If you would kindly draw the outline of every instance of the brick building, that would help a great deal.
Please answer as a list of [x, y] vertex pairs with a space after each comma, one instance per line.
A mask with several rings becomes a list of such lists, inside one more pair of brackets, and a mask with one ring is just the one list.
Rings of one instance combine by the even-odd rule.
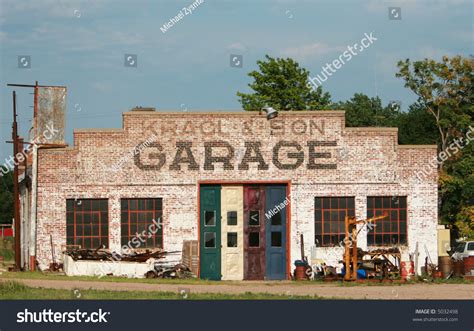
[[424, 244], [434, 262], [437, 257], [437, 170], [433, 168], [430, 175], [420, 179], [414, 174], [436, 156], [436, 146], [409, 146], [397, 145], [397, 128], [347, 128], [343, 111], [281, 112], [277, 118], [269, 120], [255, 112], [160, 112], [139, 108], [123, 114], [123, 129], [75, 129], [74, 145], [68, 148], [40, 149], [38, 155], [37, 201], [36, 230], [31, 231], [29, 254], [35, 257], [40, 267], [45, 268], [52, 260], [50, 240], [51, 235], [57, 260], [61, 260], [61, 250], [69, 244], [93, 249], [102, 244], [112, 251], [120, 252], [136, 235], [149, 230], [154, 219], [161, 224], [152, 232], [147, 232], [144, 239], [130, 247], [139, 249], [160, 247], [168, 251], [181, 251], [184, 240], [200, 240], [200, 277], [214, 279], [287, 279], [292, 270], [294, 261], [300, 258], [300, 234], [304, 235], [305, 255], [335, 265], [342, 256], [343, 248], [338, 245], [344, 238], [344, 217], [355, 215], [359, 220], [386, 212], [390, 215], [371, 229], [362, 226], [357, 244], [364, 249], [397, 244], [402, 252], [402, 260], [408, 260], [408, 254], [414, 252], [416, 244], [421, 244], [419, 261], [424, 261]]

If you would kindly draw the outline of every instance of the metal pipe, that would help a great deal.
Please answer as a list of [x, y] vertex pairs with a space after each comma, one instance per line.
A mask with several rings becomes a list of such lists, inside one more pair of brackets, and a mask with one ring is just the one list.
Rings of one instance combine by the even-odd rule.
[[[37, 232], [37, 199], [38, 183], [37, 179], [38, 173], [38, 145], [34, 144], [33, 147], [32, 154], [31, 193], [31, 206], [30, 229], [30, 270], [34, 271], [36, 266]], [[33, 127], [34, 141], [37, 138], [36, 133], [36, 120], [38, 104], [38, 93], [39, 91], [38, 86], [38, 81], [36, 81], [34, 92], [34, 116]]]

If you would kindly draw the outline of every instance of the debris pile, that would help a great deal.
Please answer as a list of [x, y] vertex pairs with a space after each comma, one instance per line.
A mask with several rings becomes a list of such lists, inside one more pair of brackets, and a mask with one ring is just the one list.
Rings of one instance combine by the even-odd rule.
[[160, 262], [156, 262], [153, 270], [148, 271], [145, 275], [146, 278], [168, 278], [177, 279], [190, 278], [194, 277], [194, 276], [190, 269], [185, 265], [181, 263], [175, 265], [165, 264]]
[[105, 250], [101, 249], [67, 249], [64, 253], [70, 256], [75, 261], [81, 260], [96, 261], [113, 261], [136, 262], [145, 262], [151, 258], [156, 259], [161, 259], [165, 258], [168, 254], [179, 253], [181, 252], [169, 252], [161, 250], [153, 251], [147, 250], [142, 253], [121, 254], [115, 253], [111, 253]]

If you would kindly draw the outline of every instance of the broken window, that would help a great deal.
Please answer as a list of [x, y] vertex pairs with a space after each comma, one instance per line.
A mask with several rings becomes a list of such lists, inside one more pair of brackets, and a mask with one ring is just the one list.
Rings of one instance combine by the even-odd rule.
[[133, 249], [148, 248], [163, 248], [163, 231], [162, 208], [162, 198], [143, 198], [139, 199], [121, 199], [121, 246], [125, 245]]
[[108, 199], [66, 199], [66, 239], [67, 245], [76, 245], [86, 249], [95, 249], [101, 247], [108, 248]]
[[214, 232], [205, 232], [204, 235], [205, 244], [205, 248], [215, 248], [216, 246], [216, 233]]
[[215, 226], [216, 224], [216, 212], [214, 211], [204, 211], [204, 215], [205, 221], [204, 225], [207, 226]]
[[238, 246], [237, 237], [237, 233], [235, 232], [231, 232], [227, 233], [227, 247], [236, 247]]

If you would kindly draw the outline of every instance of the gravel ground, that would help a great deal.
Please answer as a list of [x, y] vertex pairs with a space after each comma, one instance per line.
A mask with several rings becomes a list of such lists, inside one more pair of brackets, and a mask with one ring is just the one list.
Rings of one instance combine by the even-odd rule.
[[188, 290], [192, 293], [220, 293], [237, 294], [246, 292], [280, 294], [285, 295], [312, 296], [316, 295], [328, 298], [357, 299], [430, 300], [446, 300], [461, 299], [474, 300], [474, 284], [409, 284], [399, 285], [343, 286], [336, 284], [296, 284], [288, 281], [278, 282], [238, 282], [234, 284], [210, 285], [188, 284], [153, 284], [139, 283], [66, 280], [15, 279], [9, 278], [0, 281], [15, 281], [31, 287], [36, 287], [62, 289], [91, 289], [117, 291], [156, 291], [179, 292], [183, 290]]

